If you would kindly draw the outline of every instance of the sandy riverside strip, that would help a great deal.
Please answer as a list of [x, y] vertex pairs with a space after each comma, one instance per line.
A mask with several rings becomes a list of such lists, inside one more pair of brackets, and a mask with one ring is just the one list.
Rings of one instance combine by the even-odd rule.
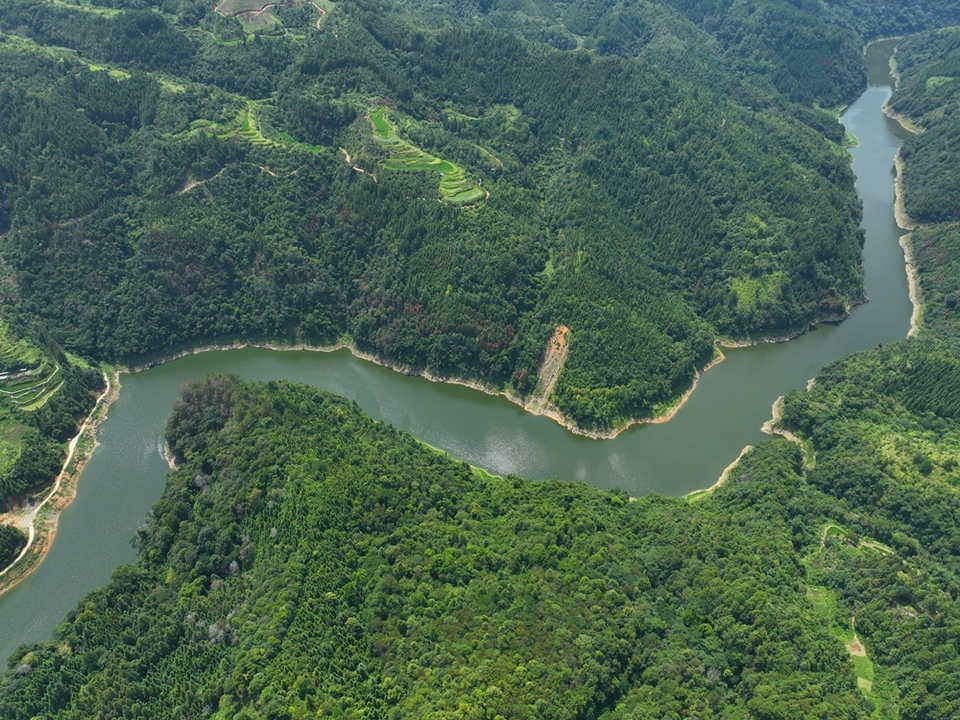
[[920, 294], [919, 275], [914, 260], [912, 244], [912, 234], [908, 233], [900, 237], [899, 243], [903, 250], [909, 291], [909, 296], [912, 306], [912, 312], [910, 320], [910, 330], [907, 337], [914, 336], [918, 329], [922, 305]]
[[[20, 515], [15, 524], [28, 530], [28, 542], [16, 559], [0, 572], [0, 595], [14, 587], [31, 574], [40, 564], [54, 541], [60, 513], [76, 496], [77, 482], [85, 466], [96, 447], [96, 429], [106, 416], [109, 407], [119, 396], [119, 375], [114, 371], [112, 380], [104, 371], [105, 390], [98, 398], [93, 408], [68, 446], [68, 455], [53, 486], [43, 501]], [[88, 431], [94, 443], [77, 454], [77, 448], [82, 436]], [[49, 504], [53, 511], [39, 521], [39, 531], [37, 519], [42, 509]], [[76, 455], [76, 463], [70, 467]]]
[[716, 482], [708, 488], [695, 490], [683, 496], [686, 499], [697, 499], [713, 492], [728, 480], [731, 473], [738, 465], [744, 456], [753, 449], [753, 445], [747, 445], [741, 451], [737, 458], [726, 467]]
[[[119, 372], [134, 373], [187, 356], [213, 351], [227, 351], [251, 347], [282, 351], [334, 352], [341, 349], [347, 349], [356, 357], [409, 376], [419, 376], [429, 381], [463, 386], [494, 396], [501, 396], [534, 415], [546, 417], [553, 420], [572, 433], [593, 439], [613, 439], [633, 425], [665, 423], [672, 419], [691, 397], [702, 374], [726, 359], [719, 347], [740, 348], [771, 342], [785, 342], [804, 334], [813, 324], [781, 336], [738, 341], [723, 339], [717, 340], [716, 356], [705, 366], [696, 372], [691, 386], [662, 413], [654, 417], [632, 418], [612, 430], [606, 431], [591, 431], [579, 427], [566, 417], [551, 403], [545, 402], [541, 408], [533, 408], [517, 394], [470, 379], [438, 375], [427, 370], [418, 370], [360, 350], [352, 343], [342, 342], [330, 345], [284, 344], [261, 341], [239, 341], [230, 343], [208, 344], [160, 355], [144, 363], [122, 367]], [[837, 322], [846, 319], [852, 306], [866, 301], [862, 299], [854, 302], [842, 313], [819, 318], [817, 322]]]
[[905, 209], [903, 183], [903, 170], [904, 164], [902, 159], [901, 150], [898, 149], [897, 153], [894, 158], [894, 164], [896, 169], [895, 184], [895, 203], [894, 207], [895, 219], [899, 227], [904, 230], [914, 230], [924, 227], [910, 218]]

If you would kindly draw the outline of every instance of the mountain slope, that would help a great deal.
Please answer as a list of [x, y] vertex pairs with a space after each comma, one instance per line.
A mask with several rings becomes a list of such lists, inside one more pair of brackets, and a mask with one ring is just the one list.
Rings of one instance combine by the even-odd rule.
[[[101, 12], [31, 0], [17, 0], [0, 12], [5, 67], [0, 163], [0, 252], [13, 269], [20, 297], [12, 309], [49, 323], [69, 349], [98, 359], [131, 360], [189, 345], [242, 338], [327, 344], [347, 339], [388, 362], [442, 376], [466, 377], [523, 396], [533, 392], [548, 341], [558, 325], [570, 328], [569, 354], [550, 399], [573, 426], [603, 432], [664, 411], [713, 357], [713, 339], [792, 335], [821, 319], [838, 319], [861, 298], [859, 210], [847, 157], [823, 135], [777, 109], [750, 109], [695, 80], [676, 78], [642, 61], [555, 50], [496, 30], [437, 25], [387, 6], [347, 2], [323, 14], [321, 29], [301, 15], [240, 41], [228, 19], [196, 21], [145, 11]], [[808, 124], [839, 127], [824, 113], [808, 109]], [[375, 132], [372, 116], [388, 124]]]

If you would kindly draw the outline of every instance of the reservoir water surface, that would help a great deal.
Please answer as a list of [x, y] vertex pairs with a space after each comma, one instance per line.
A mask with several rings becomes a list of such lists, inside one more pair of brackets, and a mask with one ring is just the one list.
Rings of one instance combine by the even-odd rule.
[[704, 374], [688, 402], [669, 423], [631, 427], [613, 440], [593, 440], [572, 434], [547, 418], [531, 416], [505, 399], [458, 386], [444, 385], [406, 376], [356, 358], [349, 353], [281, 352], [252, 348], [196, 354], [121, 379], [122, 390], [99, 431], [99, 446], [80, 478], [76, 500], [62, 513], [56, 539], [44, 562], [30, 577], [0, 598], [0, 656], [6, 658], [20, 643], [44, 640], [87, 591], [106, 583], [116, 565], [133, 561], [135, 554], [129, 542], [163, 489], [167, 466], [160, 454], [166, 418], [183, 382], [214, 372], [235, 373], [250, 380], [289, 379], [312, 384], [353, 399], [373, 418], [390, 423], [455, 456], [496, 473], [585, 482], [603, 488], [619, 487], [635, 497], [653, 492], [676, 496], [711, 485], [744, 446], [764, 440], [760, 427], [770, 417], [772, 404], [780, 394], [800, 388], [826, 364], [840, 356], [906, 337], [911, 311], [899, 230], [894, 219], [894, 156], [907, 132], [881, 111], [892, 90], [888, 61], [896, 41], [882, 41], [868, 47], [869, 88], [843, 115], [843, 123], [860, 141], [852, 150], [858, 190], [864, 206], [866, 304], [855, 308], [848, 319], [837, 325], [822, 325], [791, 342], [724, 351], [727, 359]]

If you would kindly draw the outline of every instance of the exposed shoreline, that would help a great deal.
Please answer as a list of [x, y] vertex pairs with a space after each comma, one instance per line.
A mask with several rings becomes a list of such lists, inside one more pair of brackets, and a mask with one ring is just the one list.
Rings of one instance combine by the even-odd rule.
[[[915, 335], [918, 329], [922, 305], [919, 292], [919, 278], [914, 261], [911, 240], [911, 233], [900, 236], [899, 243], [904, 252], [905, 268], [908, 280], [909, 298], [913, 309], [910, 321], [910, 330], [907, 337]], [[911, 231], [924, 226], [911, 219], [905, 209], [903, 183], [902, 145], [893, 159], [896, 171], [894, 183], [895, 189], [894, 215], [897, 225], [904, 230]], [[892, 110], [887, 100], [882, 107], [884, 114], [897, 122], [907, 131], [913, 134], [922, 133], [922, 129], [905, 116]], [[890, 74], [895, 80], [895, 89], [899, 86], [901, 77], [896, 64], [896, 51], [890, 58]]]
[[909, 297], [913, 309], [911, 314], [909, 331], [907, 337], [913, 337], [918, 330], [922, 305], [919, 286], [919, 275], [914, 262], [911, 233], [900, 236], [899, 243], [904, 253], [905, 267], [908, 281]]
[[711, 493], [727, 482], [732, 471], [737, 467], [744, 456], [755, 447], [751, 445], [747, 445], [741, 451], [737, 458], [726, 467], [716, 482], [711, 486], [707, 488], [692, 491], [681, 497], [688, 500], [697, 499]]
[[[896, 222], [901, 229], [912, 230], [922, 227], [910, 218], [905, 209], [903, 186], [903, 171], [902, 144], [894, 158], [894, 164], [896, 169], [895, 182], [895, 204], [894, 209]], [[908, 117], [896, 112], [889, 106], [889, 98], [882, 106], [883, 114], [899, 123], [903, 129], [912, 134], [919, 134], [924, 130], [911, 121]], [[890, 75], [895, 79], [895, 89], [899, 86], [901, 76], [897, 69], [895, 50], [890, 59]]]
[[462, 386], [494, 396], [501, 396], [533, 415], [548, 417], [575, 434], [595, 439], [611, 439], [632, 425], [642, 423], [664, 422], [676, 413], [692, 392], [700, 375], [723, 359], [722, 353], [696, 374], [693, 384], [664, 414], [655, 418], [633, 420], [622, 426], [610, 431], [591, 431], [580, 428], [567, 419], [549, 402], [542, 403], [542, 407], [534, 409], [518, 395], [507, 390], [498, 389], [475, 380], [449, 376], [438, 375], [428, 370], [417, 370], [360, 350], [351, 342], [343, 342], [330, 345], [312, 345], [304, 343], [286, 344], [263, 341], [238, 341], [231, 343], [218, 343], [198, 346], [158, 356], [144, 363], [122, 367], [120, 372], [135, 373], [187, 356], [216, 351], [229, 351], [249, 347], [282, 351], [335, 352], [345, 348], [356, 358], [370, 362], [405, 375], [422, 377], [428, 381]]
[[[781, 425], [783, 405], [785, 396], [781, 394], [773, 404], [771, 410], [771, 418], [764, 423], [761, 427], [761, 431], [772, 436], [780, 436], [788, 440], [797, 444], [801, 451], [804, 463], [808, 468], [812, 468], [814, 463], [811, 461], [808, 449], [801, 438]], [[806, 388], [807, 393], [816, 383], [815, 377], [808, 380]]]
[[906, 212], [904, 201], [903, 178], [903, 162], [899, 148], [894, 158], [894, 163], [896, 170], [895, 181], [894, 179], [895, 193], [894, 214], [897, 225], [904, 230], [911, 231], [922, 227], [922, 225], [912, 220]]
[[[56, 535], [60, 513], [72, 502], [76, 495], [79, 477], [97, 446], [96, 430], [106, 417], [109, 407], [118, 398], [120, 386], [118, 374], [115, 370], [111, 376], [104, 372], [106, 386], [75, 436], [71, 439], [67, 457], [52, 487], [43, 500], [35, 506], [29, 506], [10, 514], [17, 525], [28, 532], [28, 542], [16, 559], [0, 572], [0, 596], [14, 587], [29, 576], [41, 563], [52, 545]], [[47, 505], [46, 512], [41, 513]], [[85, 441], [81, 447], [81, 440]]]
[[[479, 381], [457, 377], [439, 375], [427, 370], [418, 370], [358, 349], [353, 342], [341, 342], [329, 345], [313, 345], [306, 343], [293, 343], [289, 344], [252, 340], [206, 344], [157, 355], [149, 360], [120, 367], [119, 371], [125, 373], [135, 373], [188, 356], [215, 351], [230, 351], [249, 347], [282, 351], [335, 352], [345, 348], [356, 358], [370, 362], [405, 375], [421, 377], [429, 381], [462, 386], [494, 396], [501, 396], [533, 415], [549, 418], [574, 434], [598, 440], [613, 439], [634, 425], [665, 423], [672, 419], [691, 397], [702, 374], [723, 361], [725, 357], [720, 348], [741, 348], [767, 343], [786, 342], [807, 332], [813, 324], [781, 336], [769, 336], [756, 339], [737, 341], [724, 338], [716, 340], [717, 350], [715, 357], [706, 365], [695, 373], [693, 381], [687, 389], [659, 414], [653, 417], [633, 418], [611, 430], [594, 431], [581, 428], [568, 419], [551, 403], [545, 402], [538, 408], [532, 408], [530, 399], [526, 402], [518, 395], [508, 390], [495, 388]], [[817, 322], [838, 322], [849, 316], [849, 308], [842, 314], [822, 318]]]

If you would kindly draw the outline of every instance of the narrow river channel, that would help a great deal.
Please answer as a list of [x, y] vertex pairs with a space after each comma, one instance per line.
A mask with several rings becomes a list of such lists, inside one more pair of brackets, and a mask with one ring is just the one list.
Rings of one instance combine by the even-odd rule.
[[778, 395], [802, 386], [824, 365], [842, 355], [906, 337], [911, 311], [899, 230], [894, 219], [893, 157], [907, 132], [881, 111], [893, 88], [888, 63], [895, 42], [884, 41], [868, 47], [869, 88], [843, 115], [844, 124], [861, 142], [852, 150], [859, 194], [863, 200], [866, 237], [864, 263], [868, 303], [854, 309], [849, 319], [838, 325], [822, 325], [791, 342], [726, 351], [726, 360], [705, 374], [688, 402], [670, 423], [632, 427], [613, 440], [592, 440], [571, 434], [549, 419], [531, 416], [503, 398], [405, 376], [355, 358], [345, 350], [330, 354], [246, 349], [189, 356], [138, 374], [121, 376], [122, 393], [99, 430], [100, 445], [80, 478], [77, 498], [62, 514], [56, 539], [45, 561], [29, 578], [0, 598], [0, 656], [6, 658], [20, 643], [44, 640], [87, 591], [106, 583], [114, 568], [135, 558], [130, 539], [162, 491], [167, 467], [160, 454], [164, 423], [182, 382], [213, 372], [226, 372], [257, 380], [288, 379], [309, 383], [354, 399], [370, 416], [390, 423], [451, 454], [496, 473], [587, 482], [601, 488], [618, 487], [635, 496], [656, 492], [674, 496], [710, 486], [744, 446], [764, 440], [760, 428]]

